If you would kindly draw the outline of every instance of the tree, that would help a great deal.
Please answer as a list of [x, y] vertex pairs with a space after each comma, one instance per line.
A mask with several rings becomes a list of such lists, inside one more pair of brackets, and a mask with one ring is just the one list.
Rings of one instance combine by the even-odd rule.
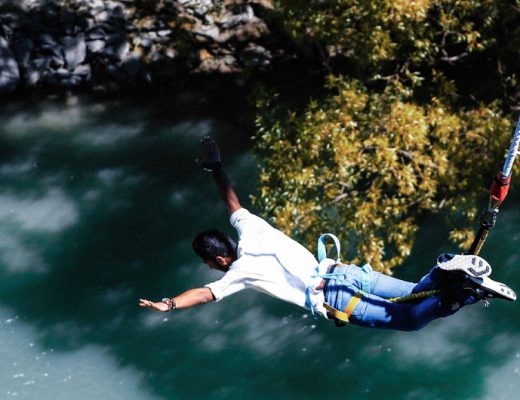
[[[367, 1], [341, 0], [328, 2], [287, 0], [277, 2], [287, 30], [303, 54], [318, 54], [328, 75], [325, 91], [300, 109], [287, 110], [286, 93], [270, 93], [259, 98], [255, 147], [261, 167], [261, 193], [254, 199], [276, 225], [313, 246], [318, 234], [325, 231], [337, 232], [359, 256], [354, 261], [368, 261], [377, 269], [388, 273], [408, 256], [423, 213], [444, 211], [456, 223], [449, 237], [466, 249], [471, 243], [477, 196], [483, 192], [483, 182], [500, 164], [512, 132], [511, 116], [507, 112], [519, 93], [515, 73], [518, 69], [519, 12], [506, 1]], [[509, 42], [504, 42], [508, 34], [515, 34]]]

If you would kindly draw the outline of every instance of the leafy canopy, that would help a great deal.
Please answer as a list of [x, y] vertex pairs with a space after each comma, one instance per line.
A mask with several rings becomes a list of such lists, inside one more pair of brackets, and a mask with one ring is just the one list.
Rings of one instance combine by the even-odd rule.
[[276, 4], [285, 28], [303, 55], [320, 58], [326, 83], [324, 91], [307, 100], [303, 108], [292, 107], [285, 92], [271, 91], [259, 96], [255, 148], [261, 167], [261, 190], [254, 200], [277, 226], [313, 247], [318, 233], [335, 231], [354, 252], [348, 255], [356, 262], [367, 261], [375, 268], [388, 273], [409, 255], [423, 213], [445, 210], [444, 214], [460, 224], [451, 231], [450, 238], [464, 248], [470, 247], [473, 236], [471, 226], [475, 223], [477, 197], [486, 191], [490, 176], [500, 167], [512, 133], [512, 118], [508, 114], [519, 93], [515, 73], [518, 69], [518, 34], [506, 43], [507, 35], [518, 33], [520, 11], [504, 1], [454, 1], [419, 0], [415, 1], [287, 0]]

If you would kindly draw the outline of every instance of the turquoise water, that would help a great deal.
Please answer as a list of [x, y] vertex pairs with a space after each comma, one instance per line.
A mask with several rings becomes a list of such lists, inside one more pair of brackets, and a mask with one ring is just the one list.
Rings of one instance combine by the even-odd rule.
[[[232, 233], [210, 176], [198, 170], [194, 165], [199, 139], [209, 133], [220, 141], [228, 171], [245, 206], [256, 183], [256, 168], [249, 151], [252, 126], [247, 116], [235, 110], [229, 113], [223, 105], [193, 104], [189, 98], [156, 101], [148, 99], [137, 102], [79, 100], [14, 103], [1, 107], [0, 124], [0, 398], [39, 399], [240, 399], [311, 399], [317, 398], [395, 399], [512, 399], [520, 389], [520, 324], [518, 303], [495, 301], [487, 308], [477, 304], [415, 333], [389, 332], [350, 327], [339, 329], [324, 321], [314, 321], [301, 309], [254, 292], [241, 292], [219, 303], [169, 314], [155, 313], [137, 308], [138, 297], [159, 299], [217, 279], [220, 273], [208, 270], [191, 252], [191, 239], [199, 230], [217, 226]], [[494, 276], [520, 292], [519, 208], [517, 190], [506, 200], [483, 254], [494, 265]], [[453, 250], [443, 225], [433, 218], [425, 222], [410, 260], [395, 276], [418, 280], [442, 250]]]

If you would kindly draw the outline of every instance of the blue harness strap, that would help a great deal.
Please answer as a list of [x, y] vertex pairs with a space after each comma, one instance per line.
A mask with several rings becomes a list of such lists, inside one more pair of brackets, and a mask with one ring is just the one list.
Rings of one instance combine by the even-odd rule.
[[372, 272], [372, 268], [370, 264], [366, 264], [361, 267], [361, 268], [364, 273], [362, 274], [361, 283], [362, 289], [360, 289], [366, 293], [371, 293], [370, 280], [370, 273]]
[[[334, 247], [336, 251], [336, 259], [335, 263], [338, 264], [340, 263], [340, 257], [341, 247], [339, 239], [335, 235], [331, 233], [324, 233], [318, 238], [317, 247], [318, 262], [320, 262], [327, 257], [326, 242], [327, 238], [331, 238], [334, 244]], [[307, 287], [306, 292], [306, 306], [310, 311], [314, 319], [316, 319], [315, 311], [311, 301], [310, 287]], [[319, 274], [319, 266], [316, 266], [315, 270], [315, 274], [312, 275], [313, 278], [318, 277], [324, 278], [325, 277]]]
[[[317, 317], [315, 313], [314, 307], [311, 301], [310, 291], [310, 287], [307, 287], [306, 292], [306, 299], [305, 304], [308, 309], [309, 309], [313, 318], [313, 319], [317, 319]], [[317, 270], [317, 267], [316, 268]]]
[[328, 237], [333, 240], [336, 251], [336, 263], [340, 263], [340, 256], [341, 248], [339, 240], [334, 234], [330, 233], [326, 233], [321, 235], [318, 239], [317, 247], [318, 261], [320, 262], [327, 257], [326, 244], [326, 240]]
[[[353, 285], [348, 281], [346, 273], [342, 272], [320, 274], [318, 265], [315, 269], [315, 273], [311, 276], [312, 278], [333, 279], [341, 281], [341, 283], [354, 292], [354, 296], [346, 307], [344, 312], [335, 309], [324, 302], [325, 309], [330, 312], [333, 310], [332, 314], [338, 319], [347, 322], [354, 309], [357, 305], [363, 295], [371, 292], [370, 281], [370, 275], [372, 268], [368, 263], [361, 267], [362, 272], [361, 277], [361, 289]], [[336, 256], [335, 265], [341, 265], [340, 256], [341, 246], [338, 238], [334, 234], [328, 233], [324, 233], [318, 238], [317, 249], [318, 261], [320, 262], [327, 257], [326, 242], [328, 238], [332, 239], [336, 252]], [[310, 311], [314, 319], [317, 319], [311, 300], [310, 286], [306, 288], [306, 306]]]

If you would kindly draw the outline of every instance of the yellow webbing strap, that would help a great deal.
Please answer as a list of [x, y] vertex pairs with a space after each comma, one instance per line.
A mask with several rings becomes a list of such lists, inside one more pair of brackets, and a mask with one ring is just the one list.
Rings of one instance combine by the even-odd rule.
[[324, 307], [333, 317], [337, 319], [345, 322], [349, 322], [349, 319], [356, 307], [359, 302], [365, 293], [364, 291], [360, 290], [353, 296], [343, 311], [338, 310], [332, 307], [326, 303], [324, 303]]

